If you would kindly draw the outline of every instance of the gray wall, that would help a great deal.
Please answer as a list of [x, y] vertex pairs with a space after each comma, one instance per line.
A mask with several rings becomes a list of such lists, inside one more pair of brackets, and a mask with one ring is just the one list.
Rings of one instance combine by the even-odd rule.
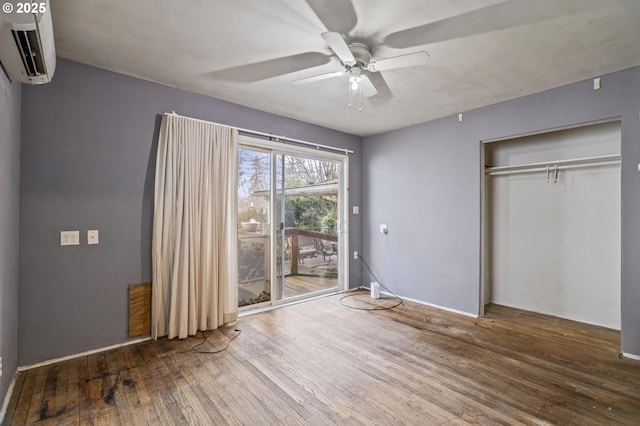
[[[602, 89], [594, 91], [590, 80], [577, 83], [464, 113], [464, 122], [458, 123], [456, 115], [364, 139], [363, 147], [364, 214], [363, 235], [364, 254], [387, 287], [401, 295], [473, 314], [479, 313], [480, 267], [480, 200], [481, 154], [480, 141], [536, 132], [616, 117], [622, 117], [622, 343], [624, 352], [640, 355], [640, 263], [637, 259], [640, 248], [640, 176], [636, 168], [640, 160], [640, 67], [601, 77]], [[389, 234], [384, 238], [377, 230], [380, 223], [389, 224]]]
[[[160, 114], [174, 110], [183, 115], [335, 146], [351, 148], [357, 152], [350, 160], [350, 195], [352, 204], [361, 204], [361, 138], [99, 69], [59, 59], [54, 82], [43, 86], [23, 87], [21, 227], [20, 272], [20, 365], [26, 365], [49, 359], [127, 341], [127, 284], [150, 281], [150, 244], [152, 217], [154, 166]], [[60, 230], [80, 230], [82, 245], [59, 247]], [[361, 247], [361, 223], [358, 215], [351, 226], [351, 246], [357, 248]], [[99, 229], [101, 244], [92, 246], [86, 244], [87, 229]], [[353, 262], [350, 279], [355, 287], [360, 284], [359, 269]]]
[[2, 70], [0, 70], [0, 237], [0, 352], [3, 374], [0, 380], [0, 407], [4, 399], [9, 384], [18, 364], [18, 264], [19, 222], [20, 156], [20, 84], [10, 84]]

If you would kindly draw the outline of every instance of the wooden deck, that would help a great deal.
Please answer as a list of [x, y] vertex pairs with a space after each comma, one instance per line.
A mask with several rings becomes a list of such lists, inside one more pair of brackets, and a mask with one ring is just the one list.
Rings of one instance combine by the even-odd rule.
[[327, 425], [331, 424], [368, 425], [543, 424], [610, 425], [640, 425], [640, 362], [618, 358], [619, 333], [611, 330], [493, 305], [488, 307], [486, 319], [475, 319], [407, 302], [393, 310], [368, 312], [346, 309], [338, 303], [339, 296], [332, 296], [242, 318], [235, 326], [243, 332], [229, 343], [235, 327], [215, 331], [202, 349], [215, 350], [230, 344], [227, 350], [218, 354], [197, 354], [188, 350], [201, 339], [147, 342], [34, 369], [19, 374], [4, 424], [90, 424], [107, 425], [168, 424]]
[[303, 295], [315, 292], [332, 289], [337, 289], [338, 282], [336, 278], [305, 276], [298, 275], [296, 276], [287, 276], [285, 280], [284, 297], [287, 298]]
[[[336, 257], [334, 256], [330, 259], [325, 259], [320, 255], [312, 258], [307, 258], [303, 259], [298, 262], [298, 271], [297, 275], [290, 275], [291, 267], [291, 261], [285, 261], [285, 275], [284, 298], [289, 298], [315, 292], [334, 288], [337, 289], [338, 283]], [[246, 300], [257, 298], [262, 292], [270, 290], [268, 281], [260, 279], [252, 282], [244, 283], [239, 283], [239, 300], [245, 299]]]

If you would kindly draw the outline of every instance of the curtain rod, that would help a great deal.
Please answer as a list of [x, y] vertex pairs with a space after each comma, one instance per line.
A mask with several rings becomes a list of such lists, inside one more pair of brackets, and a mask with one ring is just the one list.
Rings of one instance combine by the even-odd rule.
[[196, 121], [208, 123], [230, 128], [234, 128], [243, 133], [260, 136], [267, 137], [271, 140], [282, 143], [291, 142], [314, 147], [318, 149], [322, 148], [328, 150], [340, 152], [346, 154], [352, 154], [355, 152], [346, 148], [339, 148], [321, 144], [309, 142], [292, 138], [287, 138], [283, 136], [275, 135], [263, 132], [231, 126], [224, 124], [214, 122], [180, 115], [173, 111], [170, 113], [164, 113], [165, 115], [181, 117]]

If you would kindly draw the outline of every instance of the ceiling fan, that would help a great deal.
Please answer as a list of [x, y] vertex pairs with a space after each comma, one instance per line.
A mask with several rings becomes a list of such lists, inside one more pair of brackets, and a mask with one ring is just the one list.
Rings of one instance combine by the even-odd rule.
[[429, 57], [428, 53], [423, 51], [372, 61], [370, 50], [366, 44], [359, 42], [347, 43], [340, 33], [330, 31], [320, 34], [338, 58], [343, 69], [338, 71], [318, 75], [296, 80], [293, 84], [305, 84], [331, 78], [338, 77], [348, 74], [349, 78], [349, 107], [357, 105], [358, 111], [362, 110], [361, 101], [362, 96], [369, 98], [376, 95], [378, 91], [366, 73], [422, 65], [428, 61]]

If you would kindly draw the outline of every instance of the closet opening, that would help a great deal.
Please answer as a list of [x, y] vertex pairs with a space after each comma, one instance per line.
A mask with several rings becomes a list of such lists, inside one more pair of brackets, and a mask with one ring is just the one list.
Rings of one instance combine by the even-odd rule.
[[493, 303], [619, 330], [621, 326], [621, 188], [620, 165], [621, 127], [619, 120], [484, 143], [481, 147], [484, 170], [482, 181], [482, 262], [480, 311], [483, 316], [485, 304]]

